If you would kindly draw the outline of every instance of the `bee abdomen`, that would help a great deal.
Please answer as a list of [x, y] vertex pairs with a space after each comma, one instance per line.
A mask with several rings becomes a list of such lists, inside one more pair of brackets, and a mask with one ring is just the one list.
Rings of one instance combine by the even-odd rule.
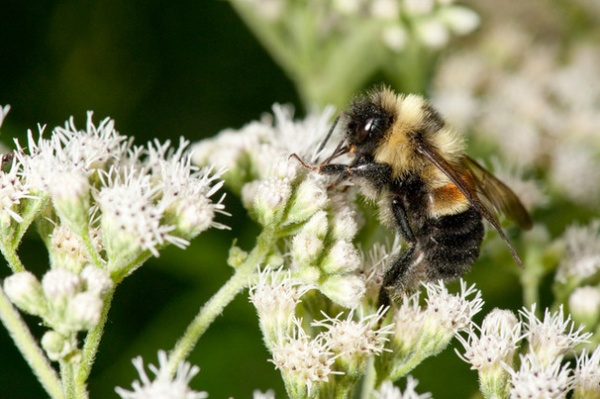
[[460, 277], [469, 269], [478, 257], [484, 234], [484, 229], [481, 215], [472, 207], [465, 211], [457, 214], [444, 216], [430, 220], [428, 234], [422, 235], [418, 240], [426, 261], [429, 265], [427, 279], [433, 280], [440, 279], [451, 279]]

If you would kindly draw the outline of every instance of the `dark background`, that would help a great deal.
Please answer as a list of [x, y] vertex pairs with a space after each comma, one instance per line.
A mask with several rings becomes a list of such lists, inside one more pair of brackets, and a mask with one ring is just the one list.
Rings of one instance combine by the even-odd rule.
[[[86, 111], [93, 110], [96, 123], [108, 115], [116, 121], [117, 131], [136, 138], [138, 145], [152, 138], [177, 140], [182, 135], [194, 142], [228, 127], [239, 127], [269, 111], [274, 102], [298, 104], [298, 97], [292, 84], [253, 38], [226, 1], [210, 0], [168, 2], [150, 1], [76, 1], [4, 2], [0, 6], [0, 104], [10, 104], [12, 108], [3, 126], [0, 140], [11, 145], [13, 136], [23, 139], [27, 129], [36, 130], [38, 122], [53, 127], [73, 116], [78, 127], [85, 128]], [[90, 382], [91, 398], [116, 397], [114, 386], [129, 388], [137, 375], [130, 360], [140, 354], [147, 362], [155, 364], [157, 349], [170, 349], [199, 308], [232, 274], [225, 261], [234, 236], [243, 248], [251, 249], [257, 229], [247, 218], [237, 199], [230, 194], [225, 205], [233, 217], [218, 220], [233, 227], [233, 232], [211, 230], [203, 234], [185, 251], [174, 248], [167, 249], [119, 286]], [[189, 360], [203, 369], [191, 384], [195, 390], [207, 390], [212, 398], [250, 398], [254, 389], [275, 388], [278, 398], [285, 397], [281, 380], [262, 344], [255, 313], [244, 294], [239, 296], [202, 338]], [[431, 391], [436, 398], [466, 397], [476, 389], [476, 375], [449, 350], [437, 358], [427, 360], [414, 374], [421, 381], [418, 392]], [[41, 398], [46, 396], [2, 326], [0, 330], [0, 398]], [[481, 266], [468, 276], [480, 286], [490, 282], [485, 298], [497, 306], [514, 307], [502, 300], [519, 301], [519, 288], [510, 272], [490, 274], [489, 267]], [[47, 253], [33, 232], [26, 236], [20, 252], [24, 262], [40, 275], [47, 263]], [[28, 319], [35, 333], [43, 331], [35, 319]], [[0, 273], [2, 279], [9, 274], [5, 266]], [[508, 286], [513, 286], [511, 293], [499, 288]]]

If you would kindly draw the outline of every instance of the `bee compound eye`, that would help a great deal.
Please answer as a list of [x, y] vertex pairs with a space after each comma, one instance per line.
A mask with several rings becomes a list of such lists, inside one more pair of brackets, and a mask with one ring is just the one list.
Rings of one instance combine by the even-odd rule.
[[375, 117], [371, 117], [365, 121], [364, 125], [360, 127], [358, 133], [358, 137], [357, 137], [359, 142], [362, 142], [367, 139], [372, 132], [376, 130], [379, 124], [379, 119], [381, 118]]

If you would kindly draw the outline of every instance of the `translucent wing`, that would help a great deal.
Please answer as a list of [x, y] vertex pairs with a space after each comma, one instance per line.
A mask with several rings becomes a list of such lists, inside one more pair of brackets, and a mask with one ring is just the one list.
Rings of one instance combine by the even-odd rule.
[[502, 213], [520, 227], [527, 230], [532, 227], [532, 221], [529, 214], [515, 193], [507, 186], [472, 158], [465, 156], [462, 160], [466, 168], [470, 170], [472, 176], [476, 184], [476, 188], [479, 196], [490, 204], [497, 212]]
[[[521, 267], [523, 267], [522, 261], [502, 229], [498, 220], [495, 215], [495, 209], [491, 209], [487, 203], [487, 195], [485, 203], [478, 197], [478, 188], [479, 186], [477, 182], [469, 182], [465, 175], [467, 173], [475, 179], [474, 173], [472, 173], [472, 169], [462, 164], [455, 166], [451, 165], [444, 157], [440, 155], [436, 149], [424, 140], [418, 140], [416, 150], [430, 161], [452, 181], [468, 200], [475, 209], [496, 229], [500, 236], [508, 246], [509, 250], [515, 261]], [[506, 186], [502, 184], [505, 187], [512, 193]], [[485, 171], [481, 166], [479, 168]], [[485, 172], [490, 176], [489, 172]]]

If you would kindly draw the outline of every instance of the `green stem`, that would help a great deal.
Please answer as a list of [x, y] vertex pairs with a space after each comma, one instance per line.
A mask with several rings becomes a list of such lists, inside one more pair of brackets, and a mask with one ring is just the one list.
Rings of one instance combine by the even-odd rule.
[[13, 273], [21, 272], [25, 271], [25, 267], [21, 261], [16, 251], [16, 249], [11, 243], [6, 246], [0, 247], [0, 250], [7, 261], [9, 266]]
[[113, 263], [108, 268], [111, 272], [110, 276], [116, 286], [126, 277], [132, 273], [150, 258], [152, 255], [150, 251], [147, 250], [142, 252], [135, 258], [123, 266]]
[[200, 310], [198, 314], [190, 324], [169, 355], [169, 360], [168, 369], [172, 375], [174, 375], [178, 365], [182, 361], [187, 357], [196, 344], [199, 339], [217, 317], [221, 314], [223, 310], [235, 297], [240, 292], [247, 287], [252, 276], [259, 265], [263, 263], [272, 246], [275, 236], [272, 230], [266, 228], [257, 239], [257, 244], [248, 257], [245, 262], [236, 269], [234, 274], [204, 306]]
[[534, 250], [530, 250], [526, 254], [524, 265], [525, 265], [520, 277], [520, 282], [523, 288], [523, 299], [525, 307], [530, 308], [535, 303], [539, 303], [539, 289], [544, 273], [543, 263], [541, 258], [541, 254]]
[[115, 288], [113, 287], [106, 295], [104, 299], [104, 305], [99, 323], [87, 333], [82, 351], [82, 359], [78, 367], [75, 372], [74, 382], [75, 388], [75, 397], [79, 399], [88, 398], [87, 383], [98, 349], [104, 330], [113, 297], [114, 296]]
[[64, 397], [60, 379], [41, 349], [37, 344], [30, 331], [18, 312], [12, 305], [0, 285], [0, 318], [7, 329], [11, 337], [43, 387], [51, 398], [59, 399], [63, 399]]
[[60, 368], [61, 378], [63, 382], [65, 397], [71, 399], [79, 398], [80, 399], [84, 397], [80, 396], [75, 396], [74, 366], [72, 362], [68, 360], [60, 360]]
[[376, 378], [377, 378], [376, 371], [374, 365], [374, 358], [370, 356], [367, 366], [361, 389], [360, 399], [371, 399], [372, 395], [375, 388]]

